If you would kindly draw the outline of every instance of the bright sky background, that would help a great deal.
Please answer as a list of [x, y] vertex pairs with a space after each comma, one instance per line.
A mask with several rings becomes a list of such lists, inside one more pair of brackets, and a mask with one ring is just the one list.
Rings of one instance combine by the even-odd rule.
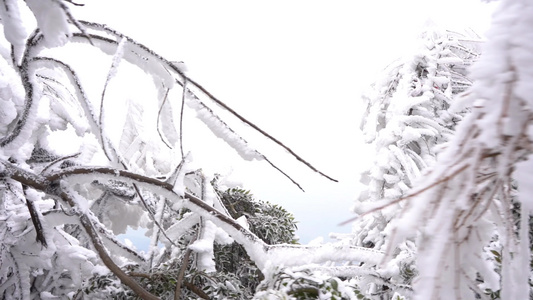
[[299, 222], [299, 236], [304, 243], [318, 236], [326, 238], [330, 232], [350, 232], [350, 226], [340, 227], [336, 225], [351, 216], [349, 210], [357, 195], [359, 174], [372, 160], [372, 151], [362, 143], [358, 126], [363, 109], [360, 96], [385, 66], [408, 51], [428, 19], [452, 29], [472, 28], [481, 34], [487, 28], [490, 12], [487, 4], [472, 0], [420, 1], [247, 1], [183, 1], [91, 0], [83, 7], [73, 9], [74, 15], [78, 18], [107, 24], [155, 50], [170, 60], [184, 61], [188, 67], [190, 76], [235, 110], [280, 140], [320, 170], [340, 181], [336, 184], [321, 177], [297, 162], [272, 143], [246, 130], [245, 138], [303, 186], [306, 192], [302, 192], [265, 162], [246, 162], [222, 142], [214, 137], [204, 140], [185, 135], [185, 147], [193, 152], [194, 161], [209, 175], [216, 172], [226, 174], [232, 172], [231, 179], [240, 182], [259, 199], [280, 204], [294, 214]]

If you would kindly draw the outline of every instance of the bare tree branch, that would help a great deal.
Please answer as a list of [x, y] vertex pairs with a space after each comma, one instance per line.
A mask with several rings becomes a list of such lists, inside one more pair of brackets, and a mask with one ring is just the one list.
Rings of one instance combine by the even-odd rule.
[[27, 186], [23, 184], [23, 190], [26, 200], [26, 204], [28, 208], [32, 222], [34, 226], [36, 234], [36, 240], [42, 244], [46, 249], [48, 246], [44, 233], [41, 221], [39, 218], [39, 216], [32, 199], [27, 198]]
[[[185, 272], [189, 264], [190, 256], [192, 250], [188, 247], [182, 259], [182, 264], [179, 271], [174, 295], [174, 300], [179, 300], [179, 299], [181, 295], [181, 287], [184, 282], [184, 278]], [[193, 243], [196, 239], [194, 237], [189, 243], [189, 245]]]
[[181, 156], [183, 160], [185, 158], [184, 154], [183, 145], [183, 119], [185, 102], [186, 92], [187, 78], [184, 77], [182, 95], [181, 99], [180, 118], [179, 130], [180, 140], [180, 146]]

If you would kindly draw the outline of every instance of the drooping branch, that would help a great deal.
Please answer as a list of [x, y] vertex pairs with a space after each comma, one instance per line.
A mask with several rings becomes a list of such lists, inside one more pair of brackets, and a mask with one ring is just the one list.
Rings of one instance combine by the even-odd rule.
[[85, 36], [89, 39], [89, 42], [91, 42], [90, 38], [87, 33], [86, 30], [82, 24], [73, 16], [70, 10], [67, 5], [66, 6], [64, 2], [66, 2], [76, 6], [84, 6], [84, 4], [82, 4], [76, 3], [71, 0], [54, 0], [60, 7], [63, 11], [67, 17], [70, 23], [71, 23]]
[[136, 184], [133, 184], [133, 186], [137, 195], [138, 196], [149, 215], [152, 221], [167, 240], [171, 245], [177, 246], [167, 235], [164, 230], [159, 221], [158, 221], [150, 208], [142, 195], [140, 190]]
[[186, 95], [186, 91], [187, 81], [186, 77], [183, 82], [183, 87], [181, 99], [180, 114], [179, 130], [180, 148], [181, 156], [183, 160], [185, 158], [184, 154], [183, 145], [183, 122], [184, 110]]
[[[57, 182], [58, 180], [72, 178], [79, 176], [89, 175], [89, 174], [132, 182], [146, 189], [175, 201], [183, 201], [182, 197], [174, 193], [172, 184], [153, 178], [127, 171], [104, 167], [71, 167], [49, 174], [45, 179], [50, 182]], [[190, 203], [187, 208], [195, 210], [203, 216], [209, 216], [209, 219], [218, 219], [217, 223], [223, 223], [231, 227], [233, 232], [246, 232], [247, 239], [256, 242], [261, 240], [252, 233], [245, 229], [231, 218], [220, 212], [197, 197], [189, 193], [185, 192], [183, 197]]]
[[187, 77], [187, 79], [209, 97], [213, 101], [220, 106], [225, 109], [236, 117], [241, 121], [254, 129], [284, 149], [299, 161], [315, 172], [332, 181], [337, 182], [339, 181], [327, 175], [320, 171], [312, 165], [297, 154], [290, 148], [280, 141], [272, 136], [250, 121], [245, 118], [213, 95], [206, 89], [195, 81]]
[[51, 68], [57, 67], [62, 69], [65, 73], [70, 81], [71, 85], [74, 87], [78, 100], [91, 127], [92, 132], [97, 136], [103, 150], [104, 149], [109, 148], [110, 141], [104, 136], [100, 135], [100, 132], [98, 124], [98, 119], [91, 104], [79, 78], [76, 72], [67, 64], [57, 59], [48, 57], [33, 57], [30, 62], [31, 63], [39, 64], [43, 66], [47, 66]]
[[[193, 93], [190, 89], [186, 88], [186, 84], [191, 79], [188, 77], [172, 63], [157, 54], [148, 48], [123, 35], [119, 34], [114, 31], [110, 31], [123, 41], [127, 39], [129, 45], [137, 46], [142, 50], [146, 52], [157, 60], [163, 65], [177, 71], [182, 77], [183, 83], [176, 79], [177, 84], [181, 85], [183, 89], [182, 96], [182, 104], [180, 118], [180, 150], [183, 150], [183, 144], [182, 140], [183, 136], [183, 106], [186, 96], [190, 96], [196, 105], [208, 112], [214, 121], [219, 123], [218, 125], [230, 134], [235, 137], [240, 144], [247, 145], [247, 142], [235, 132]], [[93, 34], [90, 34], [91, 39], [96, 47], [99, 47], [103, 52], [110, 51], [105, 47], [108, 46], [119, 47], [119, 43], [109, 38]], [[259, 159], [263, 159], [269, 163], [274, 168], [287, 178], [300, 189], [304, 191], [300, 184], [277, 166], [263, 154], [256, 150], [252, 150], [252, 156]], [[108, 141], [107, 143], [102, 142], [102, 145], [106, 154], [110, 160], [112, 160], [105, 148], [111, 145]], [[125, 52], [123, 58], [135, 64], [135, 62], [133, 58]], [[300, 158], [301, 161], [310, 166], [312, 170], [316, 171], [325, 176], [305, 161]], [[152, 75], [157, 76], [162, 76], [155, 71]], [[79, 38], [80, 36], [74, 33], [74, 38]], [[293, 151], [287, 148], [289, 152], [295, 155]], [[103, 134], [99, 134], [102, 140], [104, 138]], [[137, 52], [132, 52], [136, 55], [140, 55]], [[115, 156], [118, 155], [115, 149]], [[211, 129], [210, 124], [206, 123]], [[98, 131], [101, 133], [101, 127]], [[195, 82], [194, 87], [197, 87]], [[254, 125], [256, 128], [260, 129]]]
[[[247, 146], [248, 142], [241, 137], [218, 116], [214, 113], [212, 109], [207, 106], [197, 98], [194, 97], [192, 106], [196, 108], [200, 113], [205, 113], [208, 115], [199, 118], [206, 119], [204, 122], [211, 130], [216, 135], [220, 137], [226, 135], [233, 137], [234, 143], [238, 146], [233, 146], [241, 156], [247, 159], [253, 158], [255, 159], [264, 160], [270, 164], [275, 169], [288, 179], [301, 190], [304, 191], [300, 184], [277, 166], [263, 154], [256, 150], [250, 150]], [[189, 92], [190, 95], [194, 96], [193, 92]]]

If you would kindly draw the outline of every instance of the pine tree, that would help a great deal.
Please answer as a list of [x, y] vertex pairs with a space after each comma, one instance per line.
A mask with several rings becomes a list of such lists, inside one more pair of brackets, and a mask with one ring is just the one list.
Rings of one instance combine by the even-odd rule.
[[[531, 184], [531, 109], [533, 102], [530, 91], [531, 74], [530, 70], [533, 50], [531, 40], [522, 38], [533, 24], [533, 5], [526, 1], [502, 1], [493, 19], [492, 28], [487, 35], [488, 41], [483, 49], [483, 54], [478, 63], [473, 67], [471, 77], [474, 82], [463, 102], [472, 107], [471, 111], [458, 126], [454, 136], [439, 155], [436, 164], [429, 168], [421, 181], [401, 199], [403, 204], [402, 214], [390, 223], [385, 230], [392, 233], [390, 237], [390, 245], [398, 245], [406, 238], [416, 238], [417, 244], [416, 262], [418, 273], [414, 282], [414, 299], [531, 299], [531, 251], [529, 239], [532, 189]], [[520, 214], [516, 213], [515, 196], [520, 204]], [[518, 196], [515, 189], [513, 177], [517, 180]]]
[[[373, 165], [361, 175], [361, 181], [365, 186], [359, 197], [354, 209], [356, 213], [364, 213], [373, 206], [396, 201], [404, 197], [415, 184], [426, 168], [435, 164], [438, 150], [449, 140], [457, 124], [463, 117], [467, 110], [453, 111], [449, 108], [471, 84], [466, 70], [479, 56], [477, 41], [459, 33], [441, 30], [433, 26], [425, 31], [420, 37], [420, 46], [414, 55], [396, 61], [385, 69], [382, 80], [377, 81], [363, 97], [367, 107], [361, 126], [366, 142], [375, 146], [376, 156]], [[385, 229], [390, 221], [400, 215], [402, 210], [402, 204], [393, 204], [361, 217], [353, 225], [352, 244], [386, 251], [391, 233]], [[409, 293], [411, 281], [416, 271], [413, 261], [416, 254], [416, 246], [411, 239], [399, 247], [389, 269], [383, 271], [382, 277], [387, 279], [381, 284], [385, 289], [373, 293], [384, 293], [391, 297], [396, 290]]]

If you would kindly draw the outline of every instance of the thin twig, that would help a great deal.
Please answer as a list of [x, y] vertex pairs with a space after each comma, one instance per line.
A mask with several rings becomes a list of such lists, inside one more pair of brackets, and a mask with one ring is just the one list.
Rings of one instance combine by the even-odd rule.
[[148, 206], [137, 185], [138, 184], [133, 183], [133, 186], [136, 192], [151, 218], [154, 223], [158, 227], [160, 231], [163, 235], [173, 246], [178, 247], [167, 235], [165, 231], [158, 221], [156, 220], [155, 216], [151, 210]]
[[208, 91], [201, 85], [188, 77], [186, 78], [198, 88], [213, 101], [220, 106], [225, 109], [236, 117], [244, 123], [248, 125], [269, 139], [289, 152], [292, 156], [312, 170], [326, 178], [332, 181], [337, 182], [339, 181], [321, 172], [308, 162], [298, 155], [290, 148], [277, 139], [272, 136], [263, 130], [253, 123], [246, 119], [213, 95]]
[[71, 0], [62, 0], [76, 6], [84, 6], [85, 4], [78, 3], [74, 2]]
[[160, 117], [162, 113], [165, 102], [166, 104], [167, 99], [170, 89], [167, 88], [166, 91], [164, 98], [160, 106], [157, 117], [157, 123], [156, 128], [162, 142], [170, 149], [172, 149], [172, 148], [167, 142], [164, 138], [159, 126], [160, 122]]
[[180, 116], [180, 122], [179, 127], [180, 133], [180, 147], [181, 155], [182, 159], [184, 159], [183, 140], [183, 123], [184, 109], [186, 93], [187, 87], [186, 89], [187, 83], [187, 79], [185, 76], [183, 80], [182, 93], [181, 103]]
[[78, 153], [77, 153], [63, 157], [57, 159], [53, 161], [48, 165], [41, 171], [41, 174], [45, 174], [48, 169], [59, 162], [72, 158], [74, 158], [80, 155], [81, 153], [82, 152]]
[[264, 160], [270, 164], [271, 166], [277, 170], [283, 175], [287, 178], [294, 184], [303, 192], [305, 192], [305, 191], [298, 182], [297, 182], [293, 179], [287, 174], [278, 167], [271, 162], [265, 155], [261, 154], [260, 154]]
[[[176, 287], [174, 295], [174, 300], [179, 300], [181, 293], [181, 286], [184, 279], [185, 272], [187, 268], [189, 263], [190, 255], [192, 251], [190, 248], [187, 248], [182, 261], [182, 264], [179, 271], [177, 281]], [[188, 244], [192, 244], [196, 239], [197, 238], [193, 238]]]
[[457, 170], [453, 173], [438, 180], [427, 186], [421, 189], [416, 191], [413, 193], [379, 206], [367, 211], [362, 214], [349, 219], [340, 223], [339, 222], [339, 227], [345, 225], [355, 220], [360, 217], [383, 209], [397, 203], [416, 196], [440, 184], [449, 180], [460, 173], [465, 170], [471, 165], [467, 164]]
[[[116, 51], [113, 57], [111, 65], [108, 72], [106, 80], [103, 87], [101, 95], [100, 108], [100, 113], [98, 123], [101, 138], [103, 139], [105, 135], [104, 134], [104, 128], [103, 124], [104, 118], [104, 102], [108, 86], [112, 78], [115, 74], [117, 72], [117, 68], [120, 62], [122, 54], [123, 49], [127, 40], [123, 38], [117, 45]], [[102, 149], [107, 157], [111, 162], [111, 159], [107, 149], [107, 147], [105, 147], [106, 143], [102, 139]]]

